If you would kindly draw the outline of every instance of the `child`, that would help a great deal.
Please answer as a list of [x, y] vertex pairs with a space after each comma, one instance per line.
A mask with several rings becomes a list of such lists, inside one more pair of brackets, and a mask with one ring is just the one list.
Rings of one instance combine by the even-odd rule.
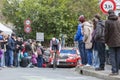
[[32, 55], [31, 61], [34, 66], [37, 66], [37, 57], [33, 52]]

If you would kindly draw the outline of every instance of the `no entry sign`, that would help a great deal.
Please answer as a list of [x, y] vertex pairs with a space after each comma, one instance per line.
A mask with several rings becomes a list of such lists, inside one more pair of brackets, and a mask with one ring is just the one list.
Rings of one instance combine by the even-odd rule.
[[115, 12], [116, 8], [116, 4], [114, 0], [103, 0], [100, 5], [100, 7], [102, 11], [102, 12], [106, 14], [109, 10], [114, 10]]
[[30, 19], [26, 19], [24, 22], [24, 32], [26, 33], [30, 33], [32, 30], [31, 25], [30, 27], [31, 23], [31, 20]]
[[32, 30], [30, 26], [26, 26], [25, 25], [24, 30], [26, 33], [30, 33]]
[[25, 25], [30, 25], [31, 24], [31, 20], [30, 19], [26, 19], [24, 22]]

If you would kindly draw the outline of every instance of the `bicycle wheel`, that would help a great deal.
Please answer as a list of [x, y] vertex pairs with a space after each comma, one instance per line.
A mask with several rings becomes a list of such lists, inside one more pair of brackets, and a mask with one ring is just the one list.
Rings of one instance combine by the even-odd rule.
[[57, 57], [56, 51], [54, 55], [53, 65], [53, 69], [56, 69], [57, 60], [56, 59], [56, 55]]

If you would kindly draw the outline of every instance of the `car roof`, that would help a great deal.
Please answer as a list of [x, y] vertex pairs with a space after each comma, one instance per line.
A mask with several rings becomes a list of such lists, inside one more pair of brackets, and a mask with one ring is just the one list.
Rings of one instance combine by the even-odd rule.
[[77, 50], [77, 48], [71, 47], [65, 47], [60, 50]]

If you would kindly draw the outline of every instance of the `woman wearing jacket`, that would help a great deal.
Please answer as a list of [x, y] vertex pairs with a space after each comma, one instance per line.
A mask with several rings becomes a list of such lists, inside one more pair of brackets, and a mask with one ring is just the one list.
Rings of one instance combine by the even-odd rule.
[[87, 55], [87, 62], [86, 66], [92, 66], [92, 54], [93, 56], [92, 51], [92, 41], [91, 43], [93, 29], [93, 25], [88, 22], [84, 22], [83, 24], [83, 28], [82, 32], [83, 30], [84, 39], [83, 40], [85, 44], [85, 47]]

